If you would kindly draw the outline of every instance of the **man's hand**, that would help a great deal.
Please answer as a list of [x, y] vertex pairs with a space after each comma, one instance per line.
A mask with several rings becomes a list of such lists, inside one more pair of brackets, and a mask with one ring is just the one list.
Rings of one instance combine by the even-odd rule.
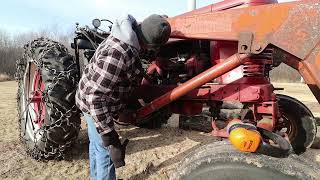
[[103, 143], [104, 146], [107, 147], [111, 145], [117, 145], [121, 144], [120, 141], [118, 133], [114, 130], [112, 130], [112, 131], [108, 133], [101, 136]]
[[125, 140], [122, 144], [116, 145], [118, 146], [112, 145], [110, 147], [110, 155], [111, 159], [113, 162], [116, 168], [118, 168], [124, 166], [125, 166], [125, 155], [126, 147], [129, 141], [130, 140], [126, 139]]
[[109, 133], [105, 134], [100, 137], [102, 137], [103, 145], [106, 147], [110, 147], [110, 156], [116, 168], [118, 168], [124, 166], [125, 166], [125, 155], [126, 147], [129, 141], [128, 139], [124, 139], [126, 140], [121, 144], [119, 137], [119, 136], [115, 130], [113, 130]]

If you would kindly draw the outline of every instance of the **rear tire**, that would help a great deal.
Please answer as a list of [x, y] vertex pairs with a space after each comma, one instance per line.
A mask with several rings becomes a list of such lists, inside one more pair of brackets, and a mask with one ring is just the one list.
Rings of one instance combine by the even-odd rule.
[[39, 38], [24, 46], [24, 52], [23, 56], [17, 63], [17, 72], [16, 76], [18, 80], [18, 91], [17, 95], [18, 111], [18, 116], [20, 127], [20, 139], [25, 145], [27, 153], [36, 159], [44, 159], [61, 158], [66, 150], [73, 142], [77, 138], [80, 128], [80, 115], [75, 105], [75, 93], [78, 82], [78, 70], [75, 62], [73, 58], [62, 44], [56, 42], [45, 38]]
[[191, 153], [180, 163], [179, 167], [175, 172], [170, 179], [175, 179], [191, 180], [195, 179], [210, 180], [229, 180], [233, 179], [244, 180], [269, 180], [273, 179], [275, 180], [310, 179], [314, 179], [318, 178], [319, 167], [316, 165], [303, 159], [296, 155], [291, 155], [286, 158], [276, 158], [254, 153], [244, 153], [236, 150], [232, 145], [225, 141], [222, 141], [203, 146], [195, 150]]

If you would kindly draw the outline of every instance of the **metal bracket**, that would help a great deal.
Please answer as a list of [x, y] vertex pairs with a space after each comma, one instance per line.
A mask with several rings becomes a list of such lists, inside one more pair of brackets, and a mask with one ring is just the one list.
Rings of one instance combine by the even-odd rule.
[[241, 54], [251, 53], [251, 49], [253, 40], [253, 33], [251, 32], [241, 32], [239, 35], [238, 49], [238, 53]]

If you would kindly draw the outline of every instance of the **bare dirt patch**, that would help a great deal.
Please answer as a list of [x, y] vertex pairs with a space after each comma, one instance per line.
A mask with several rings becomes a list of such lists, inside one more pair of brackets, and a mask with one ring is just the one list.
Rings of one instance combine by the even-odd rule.
[[[0, 154], [0, 179], [89, 179], [88, 140], [85, 123], [82, 123], [82, 128], [79, 138], [64, 160], [58, 161], [39, 162], [32, 159], [25, 154], [24, 149], [20, 143], [19, 137], [16, 107], [16, 98], [17, 83], [12, 82], [4, 82], [0, 83]], [[178, 163], [185, 155], [201, 145], [216, 141], [215, 139], [208, 134], [192, 131], [186, 131], [168, 126], [158, 130], [149, 130], [132, 127], [127, 127], [119, 129], [120, 135], [130, 139], [127, 151], [126, 166], [116, 170], [118, 178], [129, 179], [167, 179], [170, 174], [175, 171]], [[314, 113], [320, 116], [320, 112], [319, 105], [305, 85], [301, 84], [276, 84], [276, 87], [284, 87], [286, 91], [281, 91], [281, 93], [291, 95], [302, 101], [311, 108]], [[320, 149], [310, 149], [304, 156], [309, 159], [320, 162]], [[172, 118], [170, 122], [172, 124], [176, 123], [176, 118]]]

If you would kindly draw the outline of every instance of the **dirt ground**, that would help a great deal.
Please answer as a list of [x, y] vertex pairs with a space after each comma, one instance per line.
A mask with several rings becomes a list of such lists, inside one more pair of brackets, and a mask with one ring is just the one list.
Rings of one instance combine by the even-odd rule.
[[[16, 94], [17, 84], [14, 82], [0, 82], [0, 162], [1, 166], [0, 171], [0, 179], [89, 179], [88, 140], [85, 123], [83, 123], [79, 138], [74, 146], [67, 154], [65, 159], [60, 161], [52, 161], [42, 162], [36, 161], [27, 156], [19, 141], [18, 132], [18, 125], [16, 111]], [[158, 130], [148, 130], [130, 127], [119, 129], [120, 135], [130, 139], [130, 142], [127, 149], [126, 166], [121, 168], [117, 169], [117, 177], [124, 179], [167, 179], [170, 174], [175, 171], [179, 161], [187, 154], [201, 145], [215, 141], [215, 139], [208, 134], [192, 131], [185, 131], [174, 127], [177, 122], [177, 117], [173, 117], [169, 120], [169, 124]], [[320, 106], [305, 84], [282, 84], [275, 84], [276, 87], [284, 87], [286, 90], [278, 92], [292, 96], [302, 101], [312, 110], [315, 115], [320, 117]], [[313, 149], [309, 149], [303, 156], [320, 164], [320, 136], [319, 132]]]

